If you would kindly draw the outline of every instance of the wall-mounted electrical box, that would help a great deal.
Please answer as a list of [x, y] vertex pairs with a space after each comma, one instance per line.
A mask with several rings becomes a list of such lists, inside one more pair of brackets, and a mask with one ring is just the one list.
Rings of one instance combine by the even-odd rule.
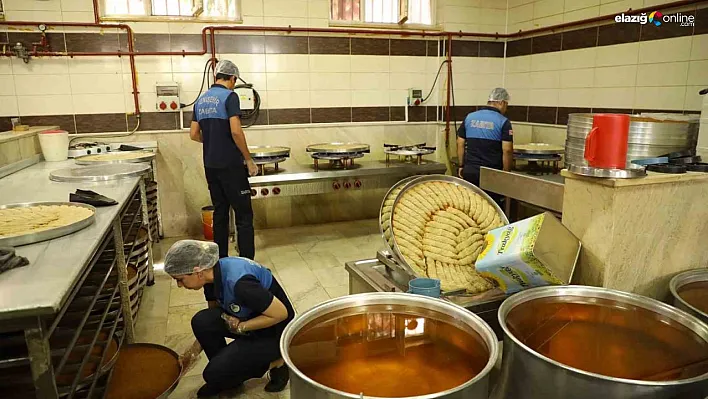
[[420, 89], [413, 88], [409, 88], [408, 91], [408, 105], [411, 106], [416, 106], [421, 105], [421, 104], [423, 100], [423, 91]]
[[252, 88], [244, 87], [238, 87], [233, 90], [239, 97], [241, 110], [254, 110], [255, 106], [254, 92]]
[[179, 90], [179, 85], [175, 82], [158, 82], [156, 85], [156, 91], [157, 95], [156, 108], [158, 112], [174, 112], [179, 111], [180, 107]]

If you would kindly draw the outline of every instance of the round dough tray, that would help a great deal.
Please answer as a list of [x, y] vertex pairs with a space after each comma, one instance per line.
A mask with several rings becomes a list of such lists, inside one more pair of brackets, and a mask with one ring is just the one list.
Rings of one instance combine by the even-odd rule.
[[0, 205], [0, 209], [25, 208], [39, 206], [72, 206], [85, 208], [91, 210], [92, 214], [87, 218], [75, 222], [67, 225], [38, 231], [20, 235], [16, 235], [4, 237], [0, 237], [0, 246], [6, 247], [7, 246], [11, 247], [31, 244], [56, 238], [76, 232], [92, 224], [95, 219], [96, 208], [90, 205], [78, 203], [64, 202], [31, 202], [27, 203], [20, 203], [4, 205]]
[[146, 163], [119, 163], [117, 164], [105, 164], [74, 168], [61, 169], [51, 172], [49, 177], [51, 181], [66, 182], [98, 182], [123, 179], [141, 176], [146, 173], [151, 169], [150, 165]]

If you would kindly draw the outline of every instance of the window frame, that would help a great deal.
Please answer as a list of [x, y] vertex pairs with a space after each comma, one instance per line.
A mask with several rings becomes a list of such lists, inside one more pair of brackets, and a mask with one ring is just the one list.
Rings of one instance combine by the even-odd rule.
[[[353, 21], [333, 20], [331, 17], [331, 0], [328, 0], [330, 14], [329, 21], [329, 26], [334, 27], [343, 27], [370, 28], [394, 30], [410, 30], [433, 31], [442, 31], [442, 27], [437, 22], [436, 16], [437, 8], [437, 0], [430, 0], [431, 12], [431, 25], [408, 23], [401, 24], [395, 23], [384, 23], [360, 21]], [[365, 13], [365, 1], [361, 0], [361, 13]], [[400, 8], [400, 0], [397, 0]]]
[[220, 17], [207, 17], [202, 15], [194, 16], [182, 16], [152, 15], [152, 0], [144, 0], [146, 15], [105, 15], [106, 3], [107, 0], [101, 0], [99, 3], [99, 13], [101, 21], [123, 22], [187, 22], [202, 23], [206, 22], [229, 23], [235, 23], [239, 24], [243, 23], [243, 16], [241, 12], [242, 8], [242, 0], [235, 0], [239, 17], [232, 19]]

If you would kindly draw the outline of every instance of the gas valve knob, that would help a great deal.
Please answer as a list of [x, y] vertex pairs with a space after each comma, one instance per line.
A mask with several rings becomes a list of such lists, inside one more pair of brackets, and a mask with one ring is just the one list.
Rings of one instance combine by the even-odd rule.
[[251, 196], [254, 197], [257, 195], [257, 190], [253, 189], [251, 189]]
[[351, 183], [347, 181], [347, 182], [344, 183], [344, 187], [345, 189], [349, 189], [351, 187]]
[[340, 183], [335, 181], [332, 186], [333, 186], [334, 191], [335, 190], [339, 190], [341, 186], [340, 187]]
[[262, 190], [261, 188], [261, 195], [266, 196], [269, 194], [269, 190], [267, 188], [263, 188]]
[[354, 182], [354, 186], [357, 188], [361, 188], [362, 184], [363, 183], [359, 180], [357, 180]]
[[272, 193], [275, 195], [279, 195], [281, 191], [282, 190], [278, 187], [276, 187], [272, 189]]

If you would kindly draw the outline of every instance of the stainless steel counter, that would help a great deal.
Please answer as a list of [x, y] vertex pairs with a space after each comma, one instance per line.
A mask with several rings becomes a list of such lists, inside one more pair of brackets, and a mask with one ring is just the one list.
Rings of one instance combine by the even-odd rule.
[[64, 162], [40, 163], [0, 179], [0, 204], [40, 201], [68, 201], [69, 194], [79, 188], [94, 190], [119, 202], [116, 206], [98, 208], [95, 217], [95, 223], [73, 234], [44, 242], [18, 247], [16, 253], [29, 259], [30, 265], [0, 274], [0, 319], [51, 314], [57, 311], [65, 301], [67, 296], [96, 250], [118, 214], [132, 194], [137, 189], [139, 181], [137, 177], [119, 181], [87, 184], [54, 182], [49, 180], [49, 171], [75, 166], [73, 159]]
[[413, 175], [442, 174], [446, 173], [446, 166], [442, 163], [426, 161], [420, 164], [399, 162], [392, 162], [388, 164], [384, 161], [355, 162], [353, 166], [346, 169], [328, 169], [321, 165], [317, 172], [312, 165], [302, 165], [289, 160], [280, 164], [279, 169], [275, 171], [271, 170], [264, 176], [256, 176], [249, 179], [252, 189], [252, 198], [256, 199], [329, 193], [367, 189], [388, 188], [402, 178]]
[[278, 171], [273, 171], [264, 176], [256, 176], [249, 179], [252, 186], [259, 187], [265, 185], [300, 183], [321, 180], [341, 179], [383, 175], [406, 175], [440, 173], [445, 173], [446, 169], [445, 165], [437, 162], [425, 161], [419, 165], [412, 163], [393, 162], [388, 165], [383, 161], [355, 162], [353, 167], [346, 169], [337, 169], [329, 170], [322, 166], [319, 171], [315, 171], [313, 165], [302, 165], [289, 160], [280, 164]]
[[482, 167], [480, 174], [480, 187], [485, 190], [492, 192], [545, 209], [561, 213], [563, 204], [564, 182], [564, 177], [556, 174], [540, 175], [532, 175], [527, 173], [516, 171], [507, 172], [500, 170]]

